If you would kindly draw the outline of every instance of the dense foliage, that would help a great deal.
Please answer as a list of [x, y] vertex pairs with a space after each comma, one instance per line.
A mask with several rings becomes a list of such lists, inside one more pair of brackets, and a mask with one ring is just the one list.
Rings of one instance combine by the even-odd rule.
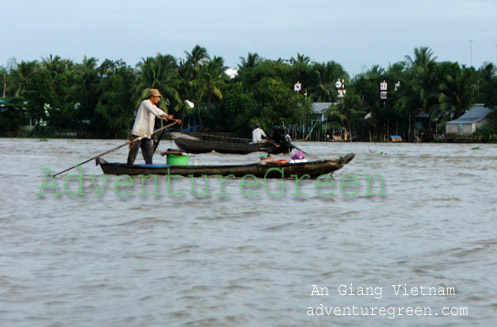
[[[197, 45], [182, 58], [159, 54], [144, 59], [133, 68], [121, 60], [114, 61], [106, 59], [99, 66], [97, 58], [85, 58], [81, 64], [52, 55], [39, 61], [19, 62], [13, 59], [4, 67], [0, 67], [3, 89], [0, 105], [0, 135], [77, 135], [83, 137], [124, 138], [129, 134], [137, 107], [149, 88], [157, 88], [164, 96], [161, 106], [183, 121], [183, 129], [225, 132], [248, 137], [256, 122], [269, 131], [273, 125], [286, 125], [295, 138], [323, 139], [324, 135], [341, 133], [347, 130], [355, 139], [384, 140], [390, 134], [400, 135], [406, 139], [443, 133], [443, 124], [460, 116], [475, 103], [482, 103], [491, 108], [497, 107], [497, 71], [495, 65], [488, 63], [478, 69], [451, 62], [437, 62], [431, 49], [422, 47], [414, 49], [414, 56], [393, 64], [386, 68], [375, 66], [351, 78], [340, 64], [333, 61], [319, 63], [302, 54], [288, 60], [269, 60], [252, 53], [241, 59], [235, 76], [229, 76], [222, 57], [210, 57], [206, 49]], [[489, 125], [477, 135], [482, 140], [490, 140], [496, 131], [497, 120], [492, 118]], [[313, 112], [313, 102], [329, 102], [329, 108], [321, 114]], [[346, 90], [345, 97], [338, 98], [336, 80], [344, 81]], [[380, 84], [383, 80], [388, 83], [387, 99], [380, 99]], [[301, 82], [302, 88], [300, 92], [293, 91], [295, 82]], [[196, 103], [193, 109], [185, 104], [185, 99]]]

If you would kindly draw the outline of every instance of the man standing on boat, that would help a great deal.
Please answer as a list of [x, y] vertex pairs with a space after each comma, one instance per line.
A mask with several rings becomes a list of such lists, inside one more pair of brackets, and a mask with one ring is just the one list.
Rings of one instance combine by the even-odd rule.
[[263, 141], [261, 140], [267, 138], [267, 137], [264, 131], [261, 129], [259, 124], [256, 124], [256, 128], [252, 131], [252, 143], [259, 143]]
[[138, 109], [132, 132], [132, 138], [135, 139], [140, 137], [144, 137], [142, 139], [134, 142], [130, 147], [127, 162], [128, 165], [133, 165], [139, 150], [141, 148], [143, 157], [147, 165], [152, 165], [153, 149], [153, 143], [151, 139], [151, 136], [153, 132], [155, 123], [155, 117], [159, 117], [166, 120], [175, 120], [178, 124], [182, 121], [179, 119], [174, 119], [173, 115], [169, 115], [155, 105], [160, 101], [161, 95], [157, 89], [149, 89], [146, 99], [142, 101]]

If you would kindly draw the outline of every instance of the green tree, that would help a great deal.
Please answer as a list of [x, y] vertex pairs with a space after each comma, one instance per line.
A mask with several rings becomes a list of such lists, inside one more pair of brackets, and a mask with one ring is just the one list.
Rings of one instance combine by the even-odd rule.
[[16, 96], [22, 96], [24, 89], [25, 89], [29, 79], [39, 71], [40, 69], [39, 63], [37, 61], [33, 61], [29, 62], [21, 61], [16, 68], [11, 70], [10, 74], [12, 77], [12, 84], [13, 94]]
[[349, 132], [350, 132], [350, 140], [351, 142], [353, 137], [352, 132], [352, 122], [359, 117], [364, 116], [364, 111], [362, 107], [363, 101], [362, 97], [352, 92], [348, 91], [342, 101], [337, 104], [332, 106], [327, 110], [327, 114], [331, 119], [335, 119], [339, 121], [343, 124], [346, 124]]
[[134, 116], [136, 107], [133, 103], [130, 90], [134, 88], [135, 76], [133, 69], [120, 63], [112, 72], [108, 71], [108, 74], [100, 80], [100, 85], [102, 92], [95, 110], [97, 118], [92, 125], [100, 130], [100, 135], [107, 137], [121, 138], [126, 137], [129, 133]]
[[461, 69], [457, 63], [443, 63], [439, 65], [443, 72], [443, 79], [440, 85], [439, 105], [432, 108], [433, 109], [430, 113], [430, 117], [433, 121], [437, 120], [443, 122], [460, 117], [467, 109], [471, 107], [474, 102], [476, 87], [476, 75], [473, 69], [463, 68]]
[[62, 59], [61, 57], [57, 56], [50, 55], [49, 57], [43, 59], [41, 65], [42, 68], [47, 70], [50, 74], [52, 81], [52, 87], [59, 87], [56, 84], [58, 80], [58, 76], [63, 75], [68, 73], [74, 65], [71, 60]]
[[60, 58], [59, 56], [50, 56], [43, 59], [41, 65], [41, 69], [49, 73], [51, 82], [50, 86], [54, 95], [56, 95], [50, 102], [46, 104], [48, 109], [48, 113], [50, 117], [50, 123], [53, 127], [62, 128], [76, 128], [76, 118], [77, 114], [73, 100], [70, 96], [72, 86], [75, 85], [74, 78], [74, 65], [72, 61]]
[[252, 67], [247, 66], [240, 69], [239, 70], [237, 75], [234, 79], [234, 81], [241, 81], [246, 88], [251, 88], [259, 82], [264, 78], [267, 77], [281, 80], [287, 84], [289, 88], [293, 89], [293, 83], [296, 82], [294, 77], [292, 77], [292, 66], [280, 60], [276, 61], [266, 59], [262, 59], [256, 62]]
[[[384, 69], [377, 65], [373, 65], [369, 70], [354, 77], [347, 89], [347, 94], [353, 94], [361, 97], [368, 114], [368, 121], [365, 125], [370, 135], [371, 139], [373, 134], [375, 139], [381, 139], [384, 135], [387, 129], [387, 125], [385, 117], [385, 103], [380, 102], [380, 83], [386, 79], [386, 73]], [[342, 124], [347, 120], [341, 119]], [[340, 117], [336, 113], [334, 117]], [[347, 99], [348, 102], [351, 99]]]
[[[225, 73], [226, 69], [224, 65], [224, 60], [220, 57], [215, 57], [211, 60], [204, 60], [196, 69], [197, 75], [197, 79], [191, 81], [191, 85], [195, 88], [199, 102], [200, 102], [206, 105], [207, 112], [209, 112], [211, 108], [213, 99], [216, 98], [222, 101], [223, 95], [223, 90], [229, 80], [229, 76]], [[200, 106], [199, 109], [199, 123], [201, 124]]]
[[[414, 59], [406, 55], [406, 59], [410, 67], [408, 77], [408, 81], [405, 88], [403, 88], [404, 98], [403, 100], [409, 110], [409, 117], [415, 117], [415, 114], [422, 112], [428, 114], [432, 111], [437, 109], [440, 93], [439, 88], [441, 80], [437, 73], [436, 57], [433, 56], [433, 51], [425, 46], [414, 50], [415, 55]], [[409, 138], [413, 137], [409, 126]], [[429, 119], [428, 131], [431, 131], [430, 121]]]
[[304, 83], [304, 85], [308, 82], [310, 70], [310, 59], [309, 57], [304, 55], [304, 54], [297, 53], [297, 58], [291, 57], [290, 61], [290, 65], [291, 63], [293, 69], [294, 77], [296, 80]]
[[293, 91], [289, 85], [278, 78], [265, 77], [253, 86], [252, 91], [257, 106], [253, 116], [248, 123], [252, 128], [258, 122], [265, 130], [275, 125], [287, 125], [298, 122], [310, 121], [311, 117], [312, 109], [311, 103], [302, 96]]
[[312, 82], [309, 86], [310, 98], [315, 101], [320, 102], [336, 102], [338, 99], [337, 89], [335, 84], [338, 79], [343, 80], [341, 79], [349, 80], [348, 74], [344, 70], [342, 66], [334, 61], [332, 61], [325, 63], [313, 63], [311, 67]]
[[[24, 97], [28, 100], [28, 107], [27, 105], [28, 112], [34, 123], [37, 128], [38, 133], [41, 121], [42, 120], [49, 120], [49, 112], [50, 104], [57, 103], [57, 96], [52, 87], [51, 86], [51, 78], [50, 73], [46, 70], [41, 70], [30, 77], [26, 82], [23, 93]], [[55, 115], [53, 111], [51, 115]]]
[[483, 103], [489, 107], [497, 107], [497, 68], [494, 64], [490, 63], [486, 63], [478, 70], [477, 93], [477, 101]]
[[25, 98], [14, 97], [8, 98], [0, 99], [0, 118], [0, 132], [4, 135], [8, 133], [17, 133], [20, 127], [28, 124], [30, 118], [26, 111], [26, 106], [27, 102]]
[[178, 106], [182, 103], [178, 90], [181, 82], [178, 73], [178, 65], [175, 58], [170, 55], [157, 54], [155, 58], [150, 57], [142, 60], [138, 65], [138, 83], [136, 88], [138, 93], [136, 97], [135, 105], [138, 106], [141, 101], [145, 98], [149, 88], [157, 88], [165, 98], [165, 101], [161, 102], [162, 109], [167, 111], [167, 106], [171, 106], [174, 110], [178, 110]]
[[232, 82], [227, 87], [221, 103], [213, 109], [215, 111], [213, 116], [217, 118], [212, 120], [212, 124], [216, 127], [213, 130], [227, 132], [231, 132], [241, 137], [249, 137], [252, 130], [254, 128], [253, 123], [259, 120], [259, 116], [256, 101], [250, 91], [246, 90], [241, 82]]
[[192, 50], [191, 53], [189, 53], [185, 51], [187, 62], [191, 68], [191, 75], [192, 73], [191, 79], [194, 80], [197, 78], [197, 68], [201, 63], [204, 60], [209, 60], [210, 58], [206, 49], [197, 44]]
[[433, 51], [426, 47], [423, 47], [414, 49], [415, 57], [413, 58], [406, 56], [406, 60], [411, 64], [411, 69], [412, 75], [410, 86], [413, 92], [414, 102], [427, 113], [429, 113], [431, 106], [435, 105], [439, 96], [438, 89], [439, 89], [438, 78], [436, 74], [436, 57], [433, 57]]
[[240, 57], [240, 59], [241, 63], [237, 66], [239, 70], [255, 68], [254, 67], [261, 62], [262, 58], [256, 53], [251, 53], [249, 52], [247, 56], [247, 58]]
[[390, 65], [385, 74], [384, 79], [389, 82], [388, 93], [388, 99], [384, 102], [383, 111], [384, 116], [383, 120], [386, 120], [386, 137], [394, 130], [396, 135], [402, 135], [406, 140], [408, 136], [409, 109], [406, 105], [404, 94], [405, 87], [407, 83], [409, 70], [407, 62], [403, 61]]
[[194, 109], [189, 106], [185, 104], [185, 100], [189, 100], [195, 103], [197, 102], [197, 98], [194, 91], [193, 87], [190, 83], [192, 79], [191, 67], [189, 63], [182, 59], [179, 60], [178, 75], [179, 84], [178, 85], [178, 90], [179, 96], [183, 101], [177, 104], [176, 109], [182, 121], [182, 127], [187, 118], [193, 115]]
[[99, 71], [97, 65], [98, 61], [95, 57], [88, 58], [85, 56], [82, 63], [75, 66], [74, 71], [75, 76], [74, 79], [74, 83], [71, 89], [71, 96], [73, 99], [74, 105], [76, 109], [75, 125], [77, 125], [79, 129], [84, 129], [86, 123], [91, 123], [95, 116], [95, 109], [101, 94]]

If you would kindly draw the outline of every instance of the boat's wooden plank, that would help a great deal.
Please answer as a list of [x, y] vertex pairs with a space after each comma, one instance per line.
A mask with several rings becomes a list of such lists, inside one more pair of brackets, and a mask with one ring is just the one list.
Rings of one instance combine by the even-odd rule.
[[105, 174], [124, 175], [148, 175], [152, 174], [161, 175], [199, 176], [210, 175], [220, 175], [224, 176], [233, 175], [236, 177], [241, 177], [249, 175], [253, 175], [257, 177], [282, 178], [293, 175], [300, 176], [309, 175], [309, 177], [316, 177], [326, 174], [330, 174], [339, 169], [340, 169], [355, 157], [352, 153], [334, 160], [323, 160], [294, 163], [268, 165], [264, 163], [259, 163], [236, 165], [176, 165], [134, 165], [130, 166], [120, 163], [109, 163], [98, 157], [97, 161], [101, 166]]

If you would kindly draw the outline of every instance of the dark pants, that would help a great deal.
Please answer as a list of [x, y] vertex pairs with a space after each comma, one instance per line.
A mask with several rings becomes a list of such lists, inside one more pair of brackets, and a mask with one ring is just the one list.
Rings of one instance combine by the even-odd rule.
[[[128, 165], [133, 165], [134, 162], [137, 156], [139, 150], [141, 147], [143, 157], [147, 165], [152, 165], [153, 149], [153, 141], [148, 138], [144, 138], [135, 142], [134, 142], [129, 152], [127, 162]], [[135, 139], [139, 136], [133, 135], [131, 136]]]

